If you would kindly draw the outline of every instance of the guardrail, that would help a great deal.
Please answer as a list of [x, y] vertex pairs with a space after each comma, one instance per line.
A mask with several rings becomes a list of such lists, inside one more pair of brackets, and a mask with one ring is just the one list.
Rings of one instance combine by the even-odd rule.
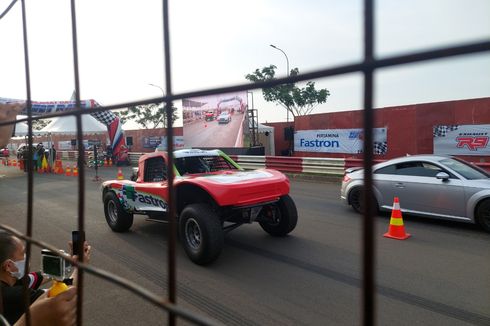
[[285, 172], [308, 174], [315, 174], [335, 176], [343, 176], [345, 163], [343, 158], [320, 158], [298, 157], [268, 156], [254, 156], [232, 155], [231, 158], [236, 161], [239, 165], [245, 169], [268, 168], [274, 169]]
[[[363, 165], [363, 160], [356, 158], [326, 158], [304, 157], [272, 156], [238, 155], [230, 155], [231, 158], [239, 164], [242, 168], [247, 169], [269, 168], [278, 170], [283, 172], [307, 174], [316, 174], [330, 176], [342, 176], [346, 168], [359, 167]], [[60, 151], [57, 157], [66, 160], [76, 160], [78, 157], [78, 151]], [[130, 152], [129, 157], [132, 166], [137, 166], [139, 157], [146, 153]], [[474, 164], [490, 173], [490, 163], [480, 162]], [[385, 160], [374, 159], [372, 163], [377, 163], [384, 162]], [[90, 151], [85, 152], [85, 158], [87, 158]]]

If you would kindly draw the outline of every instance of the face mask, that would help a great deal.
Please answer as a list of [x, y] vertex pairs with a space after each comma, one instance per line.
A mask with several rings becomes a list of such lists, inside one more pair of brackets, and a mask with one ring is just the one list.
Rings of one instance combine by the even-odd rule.
[[20, 279], [24, 277], [25, 273], [25, 260], [26, 262], [25, 256], [23, 260], [16, 261], [12, 261], [18, 270], [17, 272], [10, 272], [12, 276], [18, 279]]

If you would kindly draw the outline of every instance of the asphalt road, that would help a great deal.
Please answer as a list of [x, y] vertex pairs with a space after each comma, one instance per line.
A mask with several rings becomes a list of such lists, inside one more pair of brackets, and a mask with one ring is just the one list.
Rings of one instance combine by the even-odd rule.
[[[227, 325], [360, 325], [361, 316], [361, 221], [359, 216], [339, 202], [339, 184], [293, 181], [291, 192], [299, 211], [299, 224], [289, 237], [271, 238], [256, 224], [243, 226], [227, 234], [224, 251], [215, 263], [207, 267], [196, 266], [189, 261], [179, 244], [177, 252], [178, 272], [178, 303], [195, 312]], [[390, 216], [384, 215], [376, 218], [377, 303], [376, 317], [379, 325], [490, 325], [490, 235], [471, 225], [404, 216], [405, 227], [412, 237], [402, 242], [382, 237], [388, 226]], [[92, 264], [127, 278], [156, 293], [166, 294], [167, 229], [165, 225], [145, 221], [143, 217], [137, 218], [130, 232], [122, 234], [113, 233], [105, 223], [98, 182], [91, 181], [94, 172], [88, 169], [85, 193], [86, 236], [93, 246]], [[34, 236], [65, 249], [71, 230], [77, 226], [77, 178], [52, 175], [36, 175], [34, 182]], [[84, 325], [166, 325], [166, 314], [125, 290], [85, 273]], [[10, 168], [0, 166], [0, 179], [0, 221], [25, 231], [27, 189], [26, 177]], [[116, 168], [102, 168], [100, 174], [104, 179], [116, 177]], [[32, 266], [39, 266], [39, 248], [35, 248]], [[129, 169], [124, 167], [124, 174], [128, 177]], [[189, 323], [179, 320], [180, 325]]]

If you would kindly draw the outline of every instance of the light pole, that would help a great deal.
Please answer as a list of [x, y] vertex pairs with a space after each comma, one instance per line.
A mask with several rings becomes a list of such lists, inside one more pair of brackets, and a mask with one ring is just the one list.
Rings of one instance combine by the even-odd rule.
[[[161, 91], [163, 96], [165, 96], [165, 93], [162, 87], [159, 86], [151, 83], [148, 84], [148, 85], [159, 88]], [[165, 109], [165, 104], [164, 106], [162, 102], [163, 109], [164, 107]], [[164, 111], [164, 115], [165, 117], [165, 113]], [[165, 126], [167, 124], [164, 124], [164, 125]], [[165, 122], [165, 120], [163, 121]]]
[[[283, 53], [286, 59], [287, 63], [287, 76], [288, 78], [290, 74], [289, 65], [289, 61], [288, 57], [285, 52], [281, 49], [272, 44], [270, 44], [271, 47], [280, 51]], [[287, 122], [289, 122], [289, 107], [287, 110]]]
[[164, 91], [160, 86], [150, 83], [148, 85], [159, 88], [162, 92], [163, 96], [165, 96], [165, 92]]

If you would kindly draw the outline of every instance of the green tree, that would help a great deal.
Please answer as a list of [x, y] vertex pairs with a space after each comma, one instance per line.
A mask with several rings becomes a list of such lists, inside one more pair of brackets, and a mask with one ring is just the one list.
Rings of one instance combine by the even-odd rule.
[[[146, 129], [167, 128], [167, 120], [165, 107], [160, 104], [151, 103], [146, 105], [132, 106], [126, 110], [120, 111], [113, 111], [120, 119], [122, 124], [128, 121], [134, 121], [141, 125], [141, 126]], [[175, 121], [178, 117], [176, 112], [178, 108], [172, 107], [172, 120]]]
[[[294, 116], [292, 117], [307, 115], [311, 113], [312, 111], [318, 104], [325, 103], [330, 93], [327, 89], [316, 90], [314, 82], [308, 81], [305, 87], [301, 88], [297, 87], [294, 83], [282, 84], [278, 86], [266, 88], [262, 89], [264, 99], [269, 102], [274, 102], [282, 106]], [[271, 64], [270, 66], [262, 68], [261, 70], [257, 69], [251, 74], [247, 74], [245, 78], [250, 81], [256, 83], [273, 80], [275, 79], [275, 71], [277, 67]], [[290, 71], [290, 76], [295, 76], [299, 74], [299, 68], [295, 68]]]

